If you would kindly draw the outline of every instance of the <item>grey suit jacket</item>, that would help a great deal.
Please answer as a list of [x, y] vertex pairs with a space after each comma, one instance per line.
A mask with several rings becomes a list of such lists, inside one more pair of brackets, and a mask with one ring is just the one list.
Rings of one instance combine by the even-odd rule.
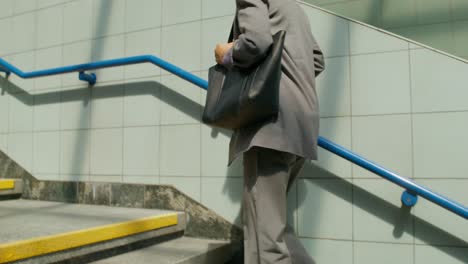
[[255, 125], [234, 131], [231, 138], [229, 154], [229, 165], [241, 153], [254, 146], [258, 146], [291, 153], [310, 159], [317, 159], [317, 142], [319, 127], [319, 106], [317, 98], [315, 77], [324, 70], [324, 62], [323, 55], [312, 34], [308, 18], [304, 12], [295, 0], [236, 0], [236, 17], [238, 24], [234, 23], [233, 34], [235, 42], [232, 51], [233, 65], [242, 68], [247, 68], [265, 57], [273, 41], [271, 36], [280, 30], [286, 30], [286, 36], [282, 58], [282, 75], [280, 85], [280, 109], [277, 117]]

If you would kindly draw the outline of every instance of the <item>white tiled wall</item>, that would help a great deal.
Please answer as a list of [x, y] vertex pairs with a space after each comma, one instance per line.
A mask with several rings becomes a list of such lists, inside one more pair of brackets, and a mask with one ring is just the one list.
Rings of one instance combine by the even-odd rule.
[[447, 57], [425, 49], [419, 49], [415, 50], [411, 50], [410, 56], [411, 66], [413, 112], [430, 112], [453, 111], [468, 111], [468, 103], [464, 98], [468, 97], [468, 89], [465, 88], [468, 81], [468, 77], [466, 73], [468, 69], [468, 64]]
[[42, 9], [37, 12], [37, 32], [42, 32], [39, 34], [37, 34], [37, 40], [36, 47], [38, 48], [51, 47], [49, 46], [60, 45], [63, 41], [63, 37], [64, 33], [62, 29], [63, 21], [63, 6], [59, 5], [51, 8]]
[[139, 0], [139, 4], [136, 4], [132, 1], [126, 0], [126, 7], [125, 14], [126, 28], [125, 26], [127, 32], [160, 27], [162, 23], [162, 0]]
[[414, 161], [415, 175], [416, 178], [433, 178], [437, 179], [457, 178], [466, 179], [468, 166], [466, 161], [468, 144], [466, 137], [468, 130], [468, 112], [448, 112], [446, 113], [433, 113], [415, 114], [413, 120], [414, 150], [415, 157]]
[[130, 127], [124, 129], [123, 148], [123, 175], [130, 175], [149, 176], [158, 175], [159, 169], [159, 157], [158, 153], [159, 147], [159, 127], [154, 126], [150, 127]]
[[162, 28], [162, 36], [161, 57], [189, 71], [195, 71], [200, 69], [201, 59], [200, 53], [201, 47], [201, 25], [200, 20], [196, 22], [192, 22], [166, 26]]
[[[92, 89], [77, 79], [77, 73], [29, 80], [11, 76], [9, 82], [0, 77], [0, 148], [41, 180], [104, 181], [151, 184], [171, 184], [233, 222], [240, 223], [239, 211], [242, 192], [242, 159], [237, 160], [230, 168], [226, 167], [230, 132], [211, 128], [200, 123], [206, 92], [152, 65], [143, 64], [96, 71], [98, 82]], [[384, 33], [331, 15], [309, 6], [302, 5], [309, 18], [312, 29], [327, 58], [327, 69], [318, 79], [318, 90], [321, 106], [321, 135], [407, 177], [413, 177], [419, 182], [464, 204], [468, 204], [468, 162], [468, 118], [466, 64]], [[215, 43], [227, 40], [235, 6], [235, 0], [54, 0], [24, 1], [1, 0], [0, 5], [0, 29], [3, 35], [0, 56], [25, 71], [89, 62], [95, 60], [147, 54], [159, 56], [205, 79], [212, 63]], [[421, 199], [411, 215], [400, 208], [400, 188], [320, 148], [318, 161], [307, 163], [289, 197], [290, 213], [289, 221], [296, 229], [304, 245], [319, 263], [467, 263], [467, 221]]]
[[91, 141], [90, 164], [90, 175], [114, 175], [118, 176], [122, 175], [123, 163], [122, 165], [123, 147], [123, 132], [121, 128], [112, 128], [108, 129], [95, 129], [91, 131]]
[[99, 1], [93, 1], [92, 12], [93, 15], [92, 20], [92, 35], [95, 37], [101, 37], [111, 35], [125, 33], [125, 20], [126, 0], [101, 0]]
[[92, 32], [92, 0], [81, 0], [79, 1], [70, 1], [64, 4], [64, 21], [63, 25], [64, 37], [64, 42], [66, 43], [89, 39], [92, 37], [91, 30]]
[[[56, 47], [48, 48], [37, 50], [35, 54], [35, 69], [41, 69], [54, 68], [62, 66], [62, 57], [63, 49], [61, 45]], [[39, 78], [35, 79], [35, 85], [34, 89], [38, 92], [41, 90], [50, 90], [55, 88], [59, 88], [61, 85], [61, 76], [52, 76]]]
[[[350, 41], [350, 48], [351, 54], [356, 54], [375, 53], [392, 51], [407, 50], [408, 48], [408, 42], [380, 32], [372, 28], [364, 27], [358, 24], [354, 23], [349, 23]], [[369, 41], [370, 38], [373, 41]]]
[[48, 174], [59, 175], [60, 155], [60, 140], [59, 131], [55, 132], [42, 132], [34, 133], [34, 137], [33, 140], [34, 144], [33, 149], [33, 171], [37, 173], [44, 174]]
[[410, 109], [410, 86], [408, 50], [404, 51], [361, 55], [356, 55], [351, 57], [351, 83], [352, 111], [353, 115], [371, 115], [384, 114], [409, 113]]
[[298, 212], [298, 232], [300, 236], [316, 238], [322, 238], [348, 240], [352, 240], [353, 235], [352, 206], [352, 186], [345, 181], [333, 179], [302, 179], [298, 186], [298, 198], [300, 206]]
[[121, 83], [114, 83], [104, 86], [98, 86], [94, 87], [91, 91], [91, 128], [111, 128], [122, 127], [123, 123], [123, 119], [124, 89], [125, 84]]
[[384, 243], [378, 243], [358, 242], [354, 244], [354, 263], [381, 263], [390, 264], [394, 263], [409, 264], [415, 263], [413, 261], [414, 257], [413, 246], [411, 245], [388, 244]]
[[304, 246], [317, 263], [333, 263], [346, 264], [352, 262], [353, 256], [353, 242], [351, 241], [338, 240], [320, 239], [302, 238], [301, 240]]
[[[412, 177], [412, 144], [411, 121], [411, 116], [407, 114], [402, 115], [361, 116], [352, 117], [352, 141], [353, 149], [365, 157], [370, 159], [391, 169], [401, 175], [410, 178]], [[354, 178], [378, 178], [378, 176], [353, 164], [353, 174]]]
[[[349, 117], [340, 117], [322, 118], [320, 122], [320, 135], [346, 148], [351, 149], [351, 118]], [[342, 178], [352, 178], [352, 168], [351, 163], [323, 149], [319, 148], [318, 151], [318, 159], [317, 164], [321, 167], [334, 174], [338, 175]], [[313, 173], [308, 173], [306, 171], [300, 176], [309, 177], [320, 177], [324, 175]]]
[[[406, 37], [424, 44], [444, 51], [465, 59], [468, 59], [468, 50], [465, 48], [468, 44], [468, 1], [464, 0], [355, 0], [305, 0], [305, 2], [311, 3], [331, 11], [372, 25]], [[388, 45], [396, 41], [388, 39], [388, 41], [380, 42], [381, 46], [379, 47], [368, 42], [373, 49], [379, 49]], [[375, 43], [379, 43], [379, 39], [375, 38]]]
[[[150, 29], [127, 34], [125, 37], [125, 56], [135, 56], [143, 54], [149, 54], [153, 55], [160, 56], [161, 52], [161, 31], [160, 27], [155, 29]], [[132, 65], [125, 67], [125, 78], [130, 79], [142, 77], [160, 75], [161, 73], [161, 69], [151, 64], [142, 64], [138, 65]]]
[[[374, 241], [388, 243], [412, 244], [413, 240], [413, 219], [402, 213], [399, 208], [401, 204], [399, 200], [401, 193], [401, 189], [393, 184], [381, 179], [357, 179], [353, 181], [355, 187], [353, 190], [353, 200], [356, 205], [353, 209], [353, 223], [354, 239], [360, 241]], [[369, 194], [373, 194], [381, 199], [385, 200], [385, 203], [373, 201]]]
[[90, 130], [67, 130], [65, 131], [61, 131], [60, 140], [60, 144], [61, 148], [60, 153], [60, 176], [67, 175], [80, 175], [89, 176], [90, 150]]
[[351, 116], [351, 92], [350, 85], [351, 87], [350, 70], [350, 59], [347, 55], [342, 57], [333, 57], [327, 59], [326, 64], [327, 70], [322, 73], [322, 75], [317, 81], [317, 92], [319, 97], [320, 109], [320, 113], [321, 117], [336, 117]]
[[307, 8], [307, 13], [310, 23], [310, 25], [313, 30], [314, 34], [322, 49], [326, 57], [331, 57], [348, 55], [350, 52], [349, 45], [350, 41], [349, 34], [349, 26], [350, 22], [346, 20], [329, 15], [319, 10], [311, 8]]
[[[17, 67], [25, 71], [31, 71], [35, 69], [35, 51], [27, 51], [27, 52], [15, 54], [10, 56], [6, 56], [6, 60]], [[29, 93], [33, 92], [35, 80], [31, 79], [22, 79], [16, 76], [17, 75], [12, 75], [9, 80], [10, 80], [10, 90], [14, 93], [29, 92]]]
[[33, 163], [33, 134], [30, 132], [21, 132], [17, 133], [12, 133], [8, 134], [8, 153], [11, 158], [15, 160], [20, 164], [27, 170], [31, 171]]

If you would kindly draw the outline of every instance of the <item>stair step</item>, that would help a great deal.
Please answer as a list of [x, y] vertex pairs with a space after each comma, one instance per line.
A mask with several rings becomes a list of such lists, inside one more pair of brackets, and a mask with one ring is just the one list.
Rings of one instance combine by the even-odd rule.
[[127, 248], [131, 245], [173, 234], [181, 234], [185, 228], [185, 214], [180, 212], [131, 208], [125, 208], [40, 201], [24, 200], [0, 201], [0, 226], [8, 228], [0, 228], [0, 263], [6, 263], [12, 261], [16, 263], [52, 263], [60, 261], [76, 259], [85, 256], [113, 250], [117, 252], [119, 248]]
[[89, 263], [96, 264], [122, 264], [126, 263], [143, 264], [147, 263], [170, 264], [223, 264], [231, 258], [233, 250], [233, 245], [227, 241], [208, 240], [184, 237], [179, 238], [168, 241], [144, 248], [127, 253]]
[[23, 183], [22, 185], [22, 180], [18, 179], [0, 179], [0, 198], [2, 201], [4, 197], [17, 197], [21, 195], [22, 193]]

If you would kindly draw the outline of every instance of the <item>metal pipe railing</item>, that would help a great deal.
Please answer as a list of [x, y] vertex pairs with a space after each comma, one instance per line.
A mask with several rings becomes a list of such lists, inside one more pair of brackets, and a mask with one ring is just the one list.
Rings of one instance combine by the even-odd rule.
[[13, 73], [18, 76], [25, 79], [76, 72], [79, 72], [79, 80], [86, 81], [92, 85], [96, 83], [96, 75], [86, 73], [84, 72], [97, 69], [145, 63], [151, 63], [184, 79], [202, 88], [207, 89], [208, 83], [207, 81], [155, 56], [149, 55], [142, 55], [140, 56], [136, 56], [114, 59], [100, 61], [81, 64], [48, 69], [29, 72], [24, 72], [11, 64], [0, 58], [0, 71], [6, 72], [7, 76]]
[[401, 176], [357, 154], [322, 137], [319, 137], [318, 141], [318, 145], [327, 150], [357, 165], [382, 177], [406, 189], [402, 195], [402, 202], [408, 206], [412, 206], [416, 204], [418, 195], [468, 220], [468, 208], [452, 200], [434, 192], [425, 187], [422, 186], [407, 178]]
[[[144, 63], [151, 63], [188, 81], [206, 90], [208, 87], [208, 82], [197, 76], [155, 56], [150, 55], [137, 56], [93, 62], [81, 64], [54, 68], [29, 72], [24, 72], [4, 60], [0, 58], [0, 71], [5, 72], [8, 76], [12, 73], [22, 78], [32, 78], [69, 73], [78, 72], [80, 80], [85, 81], [92, 85], [96, 83], [98, 77], [93, 73], [85, 73], [87, 71], [104, 68]], [[416, 183], [366, 159], [353, 152], [322, 137], [319, 137], [318, 142], [319, 146], [345, 159], [390, 181], [400, 186], [405, 189], [401, 197], [402, 203], [408, 206], [413, 206], [417, 203], [418, 195], [468, 220], [468, 208], [452, 200], [434, 192]]]

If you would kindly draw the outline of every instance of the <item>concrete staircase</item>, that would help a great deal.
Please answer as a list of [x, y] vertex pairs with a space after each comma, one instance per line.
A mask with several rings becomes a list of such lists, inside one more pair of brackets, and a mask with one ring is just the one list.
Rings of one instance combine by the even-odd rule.
[[181, 264], [214, 263], [224, 263], [227, 259], [226, 257], [232, 254], [231, 248], [224, 241], [198, 239], [186, 237], [181, 237], [128, 253], [96, 261], [90, 263], [97, 264], [113, 264], [136, 263]]
[[233, 244], [227, 241], [200, 239], [184, 237], [184, 231], [186, 227], [186, 214], [182, 212], [150, 209], [116, 207], [16, 199], [0, 201], [0, 238], [0, 263], [131, 263], [190, 264], [202, 263], [211, 264], [222, 264], [229, 260], [233, 251]]
[[[170, 185], [146, 185], [119, 183], [48, 181], [38, 180], [0, 150], [0, 263], [25, 263], [32, 264], [55, 263], [120, 263], [201, 264], [243, 263], [232, 257], [234, 252], [239, 251], [242, 231], [212, 211]], [[12, 179], [2, 178], [6, 176]]]

